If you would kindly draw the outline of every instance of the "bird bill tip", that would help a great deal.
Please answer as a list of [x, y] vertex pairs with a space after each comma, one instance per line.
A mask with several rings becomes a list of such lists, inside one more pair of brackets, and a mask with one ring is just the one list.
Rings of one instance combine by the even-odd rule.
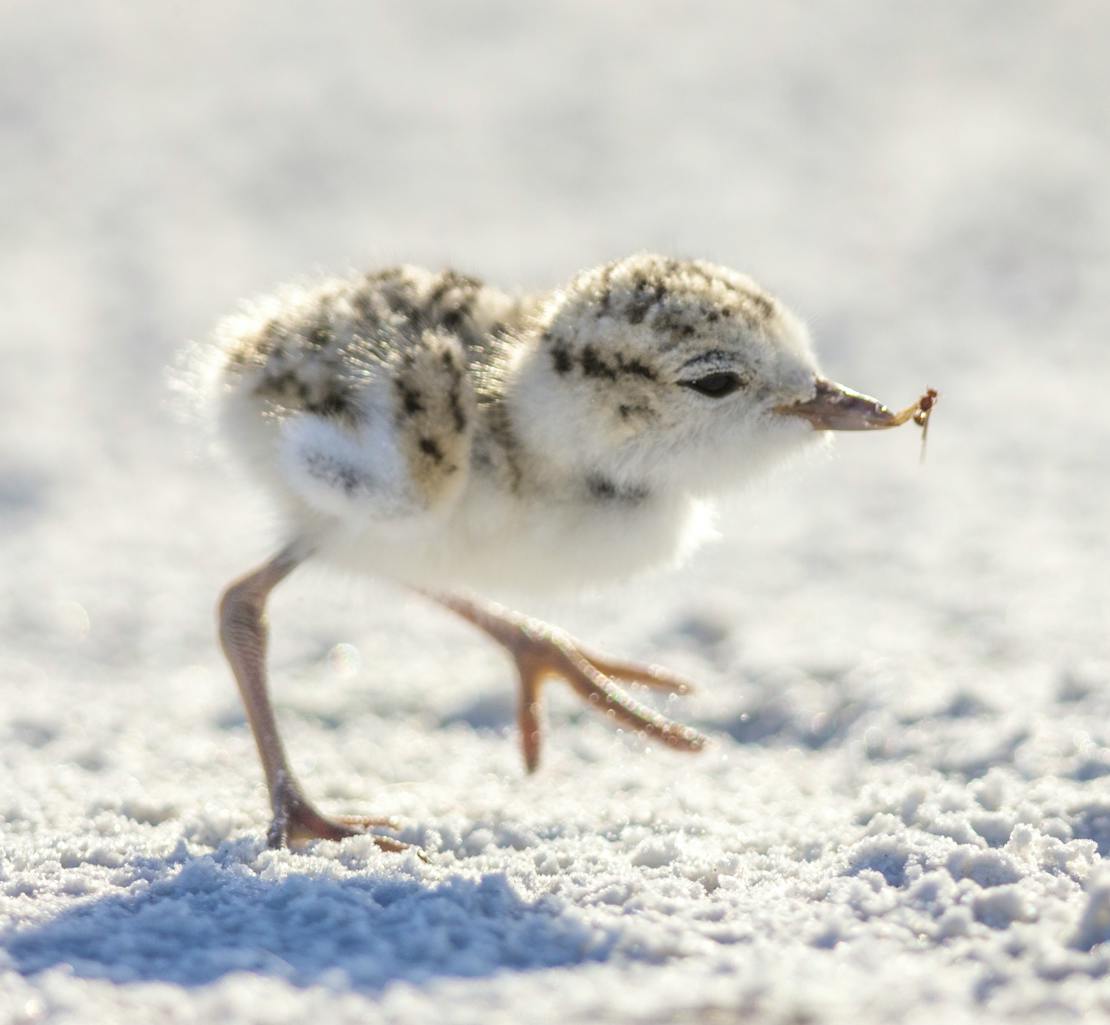
[[793, 416], [805, 419], [817, 430], [858, 431], [890, 428], [904, 422], [903, 418], [875, 399], [836, 383], [818, 378], [814, 397], [803, 401], [776, 406], [774, 411], [781, 415]]

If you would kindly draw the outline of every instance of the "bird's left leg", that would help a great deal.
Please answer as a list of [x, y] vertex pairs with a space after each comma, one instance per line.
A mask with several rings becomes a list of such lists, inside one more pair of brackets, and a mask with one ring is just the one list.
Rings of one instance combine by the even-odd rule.
[[542, 622], [518, 614], [496, 604], [480, 602], [451, 595], [431, 594], [427, 595], [473, 624], [503, 646], [517, 664], [520, 686], [518, 717], [524, 760], [529, 773], [538, 767], [541, 745], [540, 686], [550, 676], [562, 678], [582, 698], [603, 713], [674, 748], [693, 752], [702, 749], [707, 739], [696, 730], [673, 721], [632, 698], [613, 683], [613, 677], [671, 693], [688, 693], [692, 686], [659, 666], [637, 664], [613, 659], [590, 652], [565, 633]]

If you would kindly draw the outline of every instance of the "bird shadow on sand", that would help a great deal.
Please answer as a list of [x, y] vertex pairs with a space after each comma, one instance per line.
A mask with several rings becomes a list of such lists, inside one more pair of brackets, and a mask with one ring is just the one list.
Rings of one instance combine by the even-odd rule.
[[334, 879], [301, 873], [267, 881], [241, 860], [188, 856], [182, 865], [163, 863], [165, 871], [140, 893], [96, 899], [66, 911], [46, 923], [0, 935], [0, 957], [25, 976], [65, 965], [76, 976], [120, 983], [163, 982], [188, 987], [203, 986], [237, 971], [282, 978], [294, 986], [324, 985], [374, 992], [400, 979], [414, 984], [441, 977], [481, 977], [504, 971], [524, 972], [605, 960], [615, 938], [598, 937], [554, 899], [523, 900], [500, 873], [451, 878], [431, 886], [409, 879], [371, 875]]

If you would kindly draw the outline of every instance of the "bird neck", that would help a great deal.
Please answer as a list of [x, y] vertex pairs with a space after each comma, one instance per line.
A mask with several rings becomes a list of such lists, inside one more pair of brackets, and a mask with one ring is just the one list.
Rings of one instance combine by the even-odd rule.
[[510, 437], [533, 488], [554, 493], [582, 492], [598, 500], [645, 501], [658, 489], [659, 483], [622, 448], [617, 440], [605, 435], [589, 412], [590, 396], [583, 389], [580, 393], [556, 377], [552, 370], [550, 352], [543, 339], [545, 325], [541, 319], [515, 343], [505, 366], [502, 400], [502, 434]]

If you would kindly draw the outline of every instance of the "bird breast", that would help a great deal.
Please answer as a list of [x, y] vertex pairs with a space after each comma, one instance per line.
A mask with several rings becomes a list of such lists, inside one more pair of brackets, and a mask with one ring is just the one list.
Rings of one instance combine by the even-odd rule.
[[654, 497], [635, 503], [614, 499], [607, 502], [587, 493], [510, 498], [502, 489], [486, 484], [480, 474], [473, 476], [464, 494], [441, 521], [401, 535], [392, 525], [369, 523], [364, 529], [325, 540], [319, 555], [343, 567], [431, 589], [462, 587], [491, 591], [570, 590], [598, 585], [680, 561], [709, 535], [707, 510], [702, 504], [685, 497]]

